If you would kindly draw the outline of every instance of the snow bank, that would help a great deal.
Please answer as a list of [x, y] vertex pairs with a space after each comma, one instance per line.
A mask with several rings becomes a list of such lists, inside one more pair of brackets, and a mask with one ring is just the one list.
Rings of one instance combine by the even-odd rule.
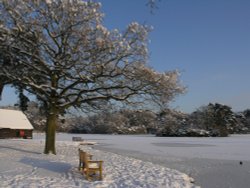
[[[79, 187], [90, 188], [118, 188], [122, 187], [131, 188], [135, 187], [156, 188], [164, 187], [165, 188], [186, 188], [197, 187], [190, 183], [194, 180], [187, 175], [177, 171], [147, 162], [117, 155], [112, 153], [95, 150], [88, 146], [79, 146], [79, 143], [70, 141], [57, 141], [57, 155], [46, 155], [42, 153], [44, 146], [44, 140], [9, 140], [5, 139], [0, 141], [0, 180], [1, 184], [0, 187], [9, 188], [13, 187], [37, 188], [41, 187], [54, 188], [61, 187], [74, 188]], [[94, 159], [100, 160], [104, 160], [104, 177], [103, 181], [88, 182], [78, 170], [78, 146], [94, 155]]]

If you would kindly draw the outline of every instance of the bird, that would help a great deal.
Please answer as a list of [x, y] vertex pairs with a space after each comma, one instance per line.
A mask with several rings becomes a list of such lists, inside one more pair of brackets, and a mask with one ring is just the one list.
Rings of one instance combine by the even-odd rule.
[[241, 165], [244, 163], [241, 161], [238, 163]]

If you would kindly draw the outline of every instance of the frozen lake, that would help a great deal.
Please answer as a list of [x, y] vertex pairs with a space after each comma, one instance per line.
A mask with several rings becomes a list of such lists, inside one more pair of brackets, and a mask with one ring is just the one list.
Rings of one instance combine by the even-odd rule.
[[[229, 137], [221, 138], [202, 138], [180, 137], [156, 137], [152, 135], [109, 135], [73, 134], [65, 134], [59, 133], [57, 136], [57, 140], [71, 140], [73, 136], [81, 137], [86, 140], [93, 141], [98, 143], [94, 148], [128, 156], [148, 161], [181, 171], [191, 176], [196, 180], [196, 184], [204, 188], [235, 188], [241, 188], [249, 187], [250, 183], [250, 135], [233, 135]], [[39, 138], [39, 135], [34, 135], [34, 139]], [[240, 160], [244, 164], [240, 165]]]

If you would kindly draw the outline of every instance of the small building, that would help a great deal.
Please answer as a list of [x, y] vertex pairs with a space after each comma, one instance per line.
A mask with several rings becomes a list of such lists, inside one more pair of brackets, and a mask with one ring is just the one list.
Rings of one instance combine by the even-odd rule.
[[26, 116], [22, 111], [5, 109], [0, 109], [0, 138], [32, 138], [32, 135], [33, 127], [29, 121]]

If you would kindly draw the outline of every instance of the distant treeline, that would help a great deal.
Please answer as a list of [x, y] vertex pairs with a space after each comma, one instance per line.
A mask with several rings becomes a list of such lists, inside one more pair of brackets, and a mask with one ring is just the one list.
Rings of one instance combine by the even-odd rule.
[[[239, 134], [250, 133], [250, 109], [244, 110], [246, 111], [236, 113], [232, 111], [231, 107], [217, 103], [211, 103], [206, 106], [201, 107], [195, 111], [189, 114], [171, 109], [165, 109], [159, 112], [154, 112], [147, 110], [128, 110], [128, 109], [116, 111], [107, 111], [96, 114], [85, 116], [87, 115], [69, 115], [61, 116], [58, 125], [57, 131], [76, 133], [109, 134], [155, 134], [159, 136], [227, 136], [228, 134], [241, 133]], [[36, 130], [44, 131], [46, 119], [44, 113], [37, 103], [31, 102], [25, 112]]]

